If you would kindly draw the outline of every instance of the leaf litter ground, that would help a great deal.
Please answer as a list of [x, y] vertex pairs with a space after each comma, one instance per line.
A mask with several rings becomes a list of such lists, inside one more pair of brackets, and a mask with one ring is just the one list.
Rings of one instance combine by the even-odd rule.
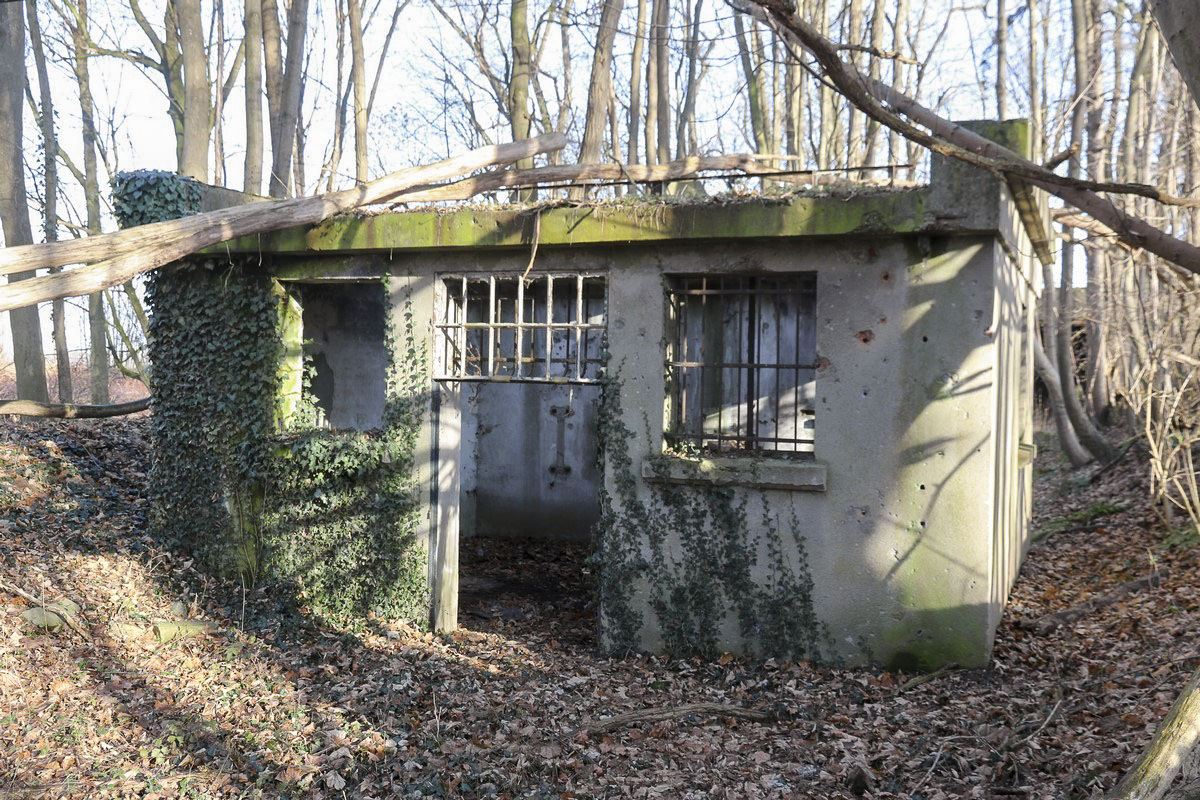
[[[273, 598], [198, 574], [186, 558], [157, 548], [144, 532], [149, 454], [145, 420], [122, 421], [9, 423], [0, 429], [0, 640], [0, 797], [29, 797], [666, 797], [1091, 797], [1110, 787], [1143, 747], [1200, 656], [1192, 635], [1200, 619], [1194, 552], [1185, 547], [1164, 548], [1162, 528], [1144, 508], [1142, 471], [1133, 456], [1091, 485], [1063, 468], [1052, 451], [1038, 458], [1034, 528], [1045, 536], [1028, 557], [999, 630], [991, 669], [946, 671], [927, 680], [874, 668], [838, 669], [803, 663], [596, 657], [583, 545], [471, 540], [463, 543], [462, 631], [439, 637], [377, 620], [357, 632], [330, 629]], [[1042, 636], [1018, 625], [1085, 601], [1156, 569], [1165, 571], [1164, 581]], [[89, 636], [32, 630], [19, 615], [30, 605], [8, 586], [51, 601], [63, 595], [80, 603]], [[215, 623], [212, 633], [162, 644], [143, 632], [154, 622], [184, 617]], [[678, 707], [702, 702], [767, 712], [769, 721], [753, 720]], [[638, 710], [647, 714], [610, 732], [586, 732], [611, 716]]]

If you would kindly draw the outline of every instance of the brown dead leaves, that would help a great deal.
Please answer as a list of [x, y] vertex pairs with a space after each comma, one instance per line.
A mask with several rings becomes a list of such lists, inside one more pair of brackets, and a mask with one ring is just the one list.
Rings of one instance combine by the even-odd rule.
[[[97, 634], [93, 642], [32, 632], [19, 622], [26, 602], [0, 595], [0, 795], [8, 797], [637, 797], [690, 798], [897, 797], [1085, 797], [1111, 786], [1144, 743], [1200, 655], [1191, 643], [1200, 612], [1193, 554], [1157, 548], [1157, 535], [1140, 509], [1133, 460], [1094, 486], [1056, 496], [1060, 474], [1042, 473], [1038, 493], [1039, 525], [1105, 500], [1133, 509], [1105, 519], [1104, 530], [1057, 533], [1031, 552], [997, 639], [992, 670], [946, 672], [923, 684], [879, 669], [837, 669], [773, 661], [755, 665], [728, 655], [710, 663], [649, 658], [609, 659], [594, 656], [582, 550], [540, 543], [464, 543], [464, 566], [491, 587], [463, 598], [468, 629], [442, 638], [381, 620], [356, 633], [325, 630], [261, 592], [248, 594], [243, 630], [240, 588], [220, 584], [145, 539], [143, 515], [148, 452], [139, 422], [83, 423], [47, 422], [0, 430], [0, 467], [41, 482], [35, 494], [0, 495], [0, 578], [81, 600]], [[1040, 637], [1012, 623], [1068, 608], [1149, 571], [1157, 562], [1171, 566], [1168, 579]], [[183, 595], [216, 633], [170, 643], [103, 636], [111, 622], [138, 625], [169, 616], [171, 603]], [[765, 711], [768, 721], [704, 714], [653, 714], [692, 703]], [[594, 721], [650, 711], [613, 731], [580, 732]], [[31, 464], [57, 457], [54, 475], [40, 476]]]

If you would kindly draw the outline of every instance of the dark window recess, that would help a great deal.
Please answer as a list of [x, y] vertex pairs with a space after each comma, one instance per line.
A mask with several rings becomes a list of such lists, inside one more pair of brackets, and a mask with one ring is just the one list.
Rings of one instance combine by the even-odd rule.
[[374, 429], [382, 426], [385, 401], [388, 355], [385, 337], [386, 323], [384, 286], [378, 282], [364, 283], [324, 283], [295, 285], [294, 290], [302, 307], [304, 354], [309, 366], [309, 392], [323, 415], [322, 424], [335, 429]]
[[455, 275], [442, 277], [437, 324], [436, 378], [447, 380], [527, 381], [561, 383], [596, 383], [602, 376], [607, 307], [606, 281], [604, 275], [586, 273], [521, 275], [515, 272], [484, 275]]
[[684, 276], [668, 278], [668, 443], [674, 450], [732, 454], [750, 451], [767, 451], [803, 458], [812, 456], [814, 437], [814, 399], [816, 367], [815, 277], [814, 273], [749, 276]]

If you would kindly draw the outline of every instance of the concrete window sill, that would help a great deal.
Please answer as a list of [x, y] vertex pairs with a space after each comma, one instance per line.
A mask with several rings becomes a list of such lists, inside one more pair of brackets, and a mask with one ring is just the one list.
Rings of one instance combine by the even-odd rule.
[[642, 477], [649, 482], [724, 486], [737, 485], [759, 488], [817, 492], [825, 492], [827, 485], [827, 465], [817, 461], [798, 461], [765, 457], [743, 458], [718, 457], [714, 458], [688, 458], [676, 456], [659, 456], [645, 459], [642, 466]]

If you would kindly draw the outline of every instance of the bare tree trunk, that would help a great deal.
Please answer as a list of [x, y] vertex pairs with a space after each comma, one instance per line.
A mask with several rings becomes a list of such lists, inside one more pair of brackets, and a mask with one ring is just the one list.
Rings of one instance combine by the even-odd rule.
[[747, 92], [748, 111], [750, 119], [753, 144], [756, 153], [769, 153], [766, 130], [767, 124], [763, 101], [759, 69], [759, 65], [754, 63], [754, 54], [747, 39], [741, 15], [734, 15], [734, 29]]
[[668, 47], [670, 28], [670, 0], [654, 0], [654, 8], [657, 31], [654, 41], [657, 49], [655, 60], [657, 75], [656, 85], [657, 93], [656, 125], [657, 137], [657, 163], [665, 163], [671, 160], [670, 134], [671, 130], [670, 52]]
[[[624, 0], [605, 0], [600, 19], [590, 76], [587, 108], [582, 141], [578, 161], [582, 164], [599, 162], [601, 156], [612, 87], [612, 49]], [[584, 189], [571, 189], [570, 196], [576, 199], [583, 199]]]
[[996, 55], [996, 81], [995, 88], [997, 107], [997, 119], [1004, 120], [1007, 115], [1007, 84], [1008, 80], [1007, 63], [1008, 30], [1005, 0], [997, 0]]
[[[848, 111], [848, 119], [846, 143], [846, 166], [861, 163], [862, 127], [863, 115], [851, 105]], [[863, 19], [862, 0], [849, 0], [846, 10], [845, 37], [852, 48], [861, 47], [862, 41]], [[848, 54], [850, 62], [857, 68], [861, 70], [862, 55], [855, 49], [851, 49]]]
[[[509, 84], [509, 108], [510, 126], [514, 140], [520, 140], [528, 137], [531, 126], [531, 118], [529, 106], [529, 91], [532, 67], [532, 49], [528, 25], [528, 7], [527, 0], [512, 0], [510, 12], [510, 32], [513, 57], [512, 69]], [[533, 192], [526, 192], [518, 195], [520, 199], [528, 200], [533, 198]], [[520, 168], [532, 167], [532, 159], [519, 163]]]
[[[288, 195], [294, 145], [298, 121], [304, 74], [304, 55], [307, 26], [307, 0], [292, 0], [288, 15], [286, 62], [283, 68], [279, 87], [280, 97], [271, 112], [272, 150], [272, 171], [270, 179], [270, 196], [283, 197]], [[273, 71], [277, 75], [274, 59], [279, 56], [278, 21], [274, 0], [263, 0], [264, 53], [266, 57], [269, 108], [272, 91]], [[272, 45], [272, 30], [276, 35]]]
[[630, 104], [629, 109], [627, 154], [629, 163], [638, 163], [639, 143], [642, 128], [641, 107], [642, 72], [642, 61], [646, 39], [647, 27], [646, 15], [647, 9], [647, 0], [638, 0], [636, 28], [631, 56]]
[[243, 191], [258, 195], [262, 190], [263, 143], [264, 136], [262, 111], [263, 27], [262, 6], [260, 0], [245, 0], [244, 14], [245, 34], [245, 90], [246, 144]]
[[687, 62], [686, 82], [683, 90], [684, 98], [682, 107], [676, 123], [676, 156], [681, 157], [694, 152], [691, 131], [694, 126], [696, 104], [700, 80], [700, 22], [704, 0], [695, 0], [695, 5], [690, 10], [685, 0], [683, 7], [689, 14], [685, 47]]
[[659, 52], [657, 41], [659, 35], [658, 12], [660, 0], [656, 0], [651, 9], [646, 70], [646, 110], [644, 124], [645, 148], [645, 164], [650, 165], [657, 164], [656, 128], [658, 116], [658, 103], [659, 99], [658, 82], [659, 71], [657, 67]]
[[[1099, 459], [1106, 461], [1115, 456], [1115, 448], [1105, 440], [1088, 415], [1075, 388], [1075, 361], [1072, 345], [1073, 299], [1071, 290], [1073, 277], [1075, 244], [1068, 240], [1062, 249], [1062, 272], [1059, 291], [1059, 315], [1057, 337], [1057, 358], [1065, 405], [1073, 427], [1084, 446]], [[1088, 34], [1089, 21], [1085, 6], [1086, 0], [1072, 0], [1073, 18], [1076, 97], [1080, 99], [1073, 109], [1071, 129], [1073, 142], [1080, 142], [1083, 137], [1087, 108], [1084, 99], [1089, 91], [1088, 56], [1089, 49]], [[1081, 154], [1077, 152], [1069, 161], [1068, 176], [1074, 178], [1079, 176], [1081, 169]]]
[[[0, 218], [7, 247], [32, 243], [22, 161], [22, 128], [25, 81], [24, 51], [25, 47], [24, 11], [21, 3], [0, 3], [0, 61], [5, 67], [0, 73], [0, 119], [9, 121], [0, 132]], [[47, 403], [48, 397], [40, 322], [37, 307], [10, 311], [18, 398]], [[32, 272], [9, 275], [9, 284], [34, 276]]]
[[[276, 0], [247, 0], [260, 3], [260, 15], [263, 38], [263, 52], [270, 138], [272, 149], [272, 169], [275, 161], [274, 151], [281, 146], [281, 139], [279, 125], [282, 118], [283, 88], [282, 33], [280, 27], [278, 9]], [[287, 146], [291, 148], [290, 138]]]
[[[100, 229], [100, 195], [97, 158], [97, 139], [94, 104], [92, 98], [88, 60], [88, 11], [87, 0], [77, 0], [76, 17], [71, 26], [74, 68], [79, 94], [82, 128], [84, 175], [84, 189], [88, 231], [97, 234]], [[102, 295], [97, 292], [88, 297], [89, 333], [89, 372], [90, 398], [92, 403], [103, 404], [108, 402], [109, 363], [105, 343], [107, 329], [106, 314]]]
[[354, 103], [355, 152], [355, 175], [357, 184], [364, 184], [368, 178], [368, 151], [367, 130], [368, 124], [367, 91], [365, 72], [365, 59], [363, 47], [363, 30], [360, 0], [347, 0], [352, 59], [351, 69]]
[[[58, 233], [57, 198], [58, 192], [57, 161], [58, 143], [54, 128], [54, 108], [40, 26], [35, 0], [26, 0], [26, 14], [29, 30], [29, 37], [39, 85], [40, 106], [38, 115], [43, 142], [43, 165], [45, 185], [44, 208], [44, 231], [47, 242], [56, 241]], [[62, 299], [52, 302], [52, 328], [56, 359], [56, 378], [59, 401], [65, 403], [73, 403], [73, 378], [65, 325], [65, 303]]]
[[1057, 370], [1047, 355], [1040, 338], [1034, 335], [1035, 369], [1047, 390], [1052, 418], [1055, 424], [1060, 446], [1074, 468], [1092, 462], [1092, 456], [1079, 442], [1066, 411], [1062, 389]]
[[1183, 0], [1149, 0], [1149, 5], [1175, 64], [1188, 87], [1194, 102], [1200, 103], [1200, 43], [1195, 34], [1196, 21], [1194, 4]]
[[209, 138], [210, 86], [208, 79], [201, 12], [199, 0], [174, 0], [180, 32], [184, 78], [183, 150], [178, 169], [180, 173], [203, 182], [207, 181], [207, 163]]
[[[886, 49], [883, 42], [886, 11], [884, 0], [875, 0], [872, 14], [870, 30], [870, 46], [880, 51]], [[878, 121], [869, 118], [866, 129], [866, 150], [864, 158], [864, 165], [874, 165], [877, 158], [879, 125]], [[868, 75], [877, 81], [882, 76], [881, 57], [872, 57], [869, 63]]]

